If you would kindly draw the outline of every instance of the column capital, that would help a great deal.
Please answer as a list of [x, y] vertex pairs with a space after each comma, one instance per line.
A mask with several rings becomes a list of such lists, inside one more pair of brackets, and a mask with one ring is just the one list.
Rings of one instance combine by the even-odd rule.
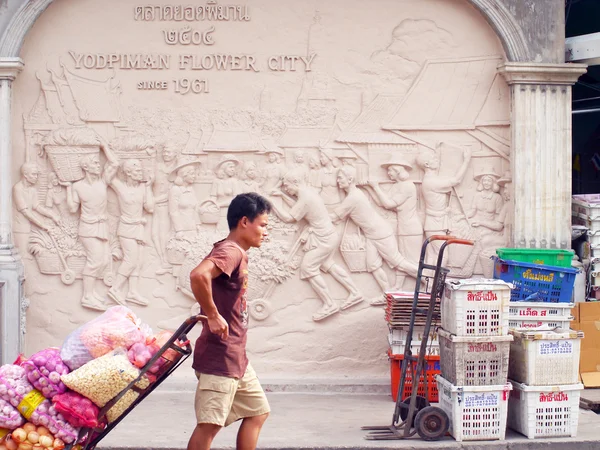
[[24, 66], [24, 62], [19, 58], [0, 58], [0, 79], [14, 80], [16, 77], [22, 70]]
[[570, 63], [561, 64], [523, 63], [517, 62], [507, 62], [498, 67], [499, 72], [504, 76], [508, 84], [538, 84], [571, 85], [575, 83], [580, 76], [587, 72], [587, 65]]

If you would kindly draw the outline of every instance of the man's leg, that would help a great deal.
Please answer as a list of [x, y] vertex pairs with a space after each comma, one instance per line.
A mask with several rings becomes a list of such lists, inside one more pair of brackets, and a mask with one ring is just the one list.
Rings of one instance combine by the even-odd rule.
[[236, 450], [255, 450], [258, 442], [259, 435], [263, 425], [268, 417], [269, 413], [262, 414], [262, 415], [244, 418], [238, 432], [236, 444]]
[[197, 424], [197, 425], [192, 434], [188, 443], [187, 450], [210, 450], [211, 444], [215, 437], [222, 427], [218, 425], [212, 424], [205, 423], [201, 424]]
[[320, 274], [311, 277], [307, 279], [312, 288], [323, 302], [323, 307], [313, 315], [313, 320], [318, 321], [323, 319], [339, 311], [339, 307], [334, 302], [331, 296], [325, 281]]

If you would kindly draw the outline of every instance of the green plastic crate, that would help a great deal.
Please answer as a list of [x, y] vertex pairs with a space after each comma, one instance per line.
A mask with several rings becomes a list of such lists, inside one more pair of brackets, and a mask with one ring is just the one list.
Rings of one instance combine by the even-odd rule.
[[535, 264], [555, 266], [558, 267], [571, 267], [571, 264], [574, 254], [573, 250], [555, 249], [514, 248], [498, 248], [496, 251], [498, 257], [504, 260], [510, 260]]

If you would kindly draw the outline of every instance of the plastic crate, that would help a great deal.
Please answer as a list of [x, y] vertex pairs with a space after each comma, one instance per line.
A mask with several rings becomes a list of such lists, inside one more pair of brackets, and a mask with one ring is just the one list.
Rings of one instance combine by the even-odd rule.
[[511, 260], [536, 264], [563, 267], [571, 267], [571, 263], [575, 252], [571, 250], [554, 249], [520, 248], [496, 248], [496, 253], [500, 259], [507, 260]]
[[579, 367], [581, 339], [585, 335], [580, 331], [573, 331], [566, 329], [543, 331], [537, 330], [533, 331], [511, 330], [514, 340], [511, 344], [509, 370], [508, 378], [532, 386], [541, 386], [578, 383], [579, 377]]
[[526, 330], [553, 329], [557, 328], [570, 329], [571, 323], [574, 319], [573, 316], [553, 318], [550, 317], [526, 318], [518, 316], [509, 315], [509, 330]]
[[[430, 403], [438, 403], [438, 388], [435, 377], [441, 373], [439, 356], [425, 356], [426, 365], [425, 376], [428, 392], [427, 398]], [[391, 389], [393, 402], [397, 401], [403, 355], [393, 355], [388, 353], [390, 361], [390, 367]], [[412, 374], [408, 369], [403, 393], [402, 400], [411, 396], [413, 387]], [[425, 397], [425, 386], [423, 382], [423, 378], [421, 378], [417, 390], [419, 396]], [[410, 363], [413, 365], [416, 363]]]
[[504, 440], [505, 436], [508, 408], [508, 401], [509, 393], [512, 388], [510, 383], [491, 386], [480, 386], [458, 387], [452, 384], [441, 376], [436, 376], [437, 380], [440, 400], [439, 405], [447, 414], [450, 420], [449, 432], [458, 442], [465, 441]]
[[574, 306], [574, 303], [559, 303], [537, 302], [511, 302], [509, 306], [509, 315], [527, 319], [531, 318], [567, 320], [571, 315], [571, 311]]
[[[404, 328], [397, 328], [389, 327], [388, 342], [390, 346], [392, 355], [403, 355], [405, 348], [408, 330]], [[432, 324], [427, 345], [426, 355], [439, 355], [439, 342], [437, 333], [434, 326]], [[413, 355], [419, 354], [422, 340], [424, 333], [424, 326], [415, 326], [413, 337], [411, 344], [411, 351]]]
[[456, 336], [444, 330], [439, 330], [441, 369], [442, 376], [454, 385], [463, 386], [476, 386], [505, 384], [507, 379], [509, 360], [510, 343], [514, 338], [510, 336], [478, 337], [464, 337]]
[[511, 381], [513, 388], [509, 400], [508, 426], [512, 429], [531, 439], [543, 437], [575, 437], [578, 428], [580, 391], [584, 388], [582, 384], [578, 384], [551, 386], [529, 386]]
[[444, 296], [441, 303], [442, 328], [447, 331], [458, 336], [499, 336], [508, 334], [508, 317], [511, 285], [501, 280], [479, 279], [468, 279], [457, 281], [447, 282]]
[[534, 264], [509, 260], [501, 260], [495, 256], [494, 269], [494, 278], [503, 280], [514, 285], [511, 295], [511, 301], [529, 301], [571, 303], [575, 279], [578, 269]]

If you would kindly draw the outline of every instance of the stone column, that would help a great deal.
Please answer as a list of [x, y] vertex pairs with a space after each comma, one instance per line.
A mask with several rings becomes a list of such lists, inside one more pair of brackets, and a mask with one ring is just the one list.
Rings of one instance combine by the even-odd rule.
[[0, 58], [0, 340], [0, 364], [12, 363], [21, 351], [24, 324], [26, 301], [23, 297], [22, 284], [24, 279], [23, 264], [12, 242], [12, 177], [11, 112], [11, 98], [12, 82], [23, 67], [23, 62], [18, 58]]
[[513, 182], [514, 221], [511, 245], [522, 248], [570, 248], [571, 242], [572, 145], [571, 106], [571, 87], [586, 70], [586, 64], [546, 64], [509, 62], [499, 68], [511, 88], [511, 128], [512, 150], [511, 167]]

